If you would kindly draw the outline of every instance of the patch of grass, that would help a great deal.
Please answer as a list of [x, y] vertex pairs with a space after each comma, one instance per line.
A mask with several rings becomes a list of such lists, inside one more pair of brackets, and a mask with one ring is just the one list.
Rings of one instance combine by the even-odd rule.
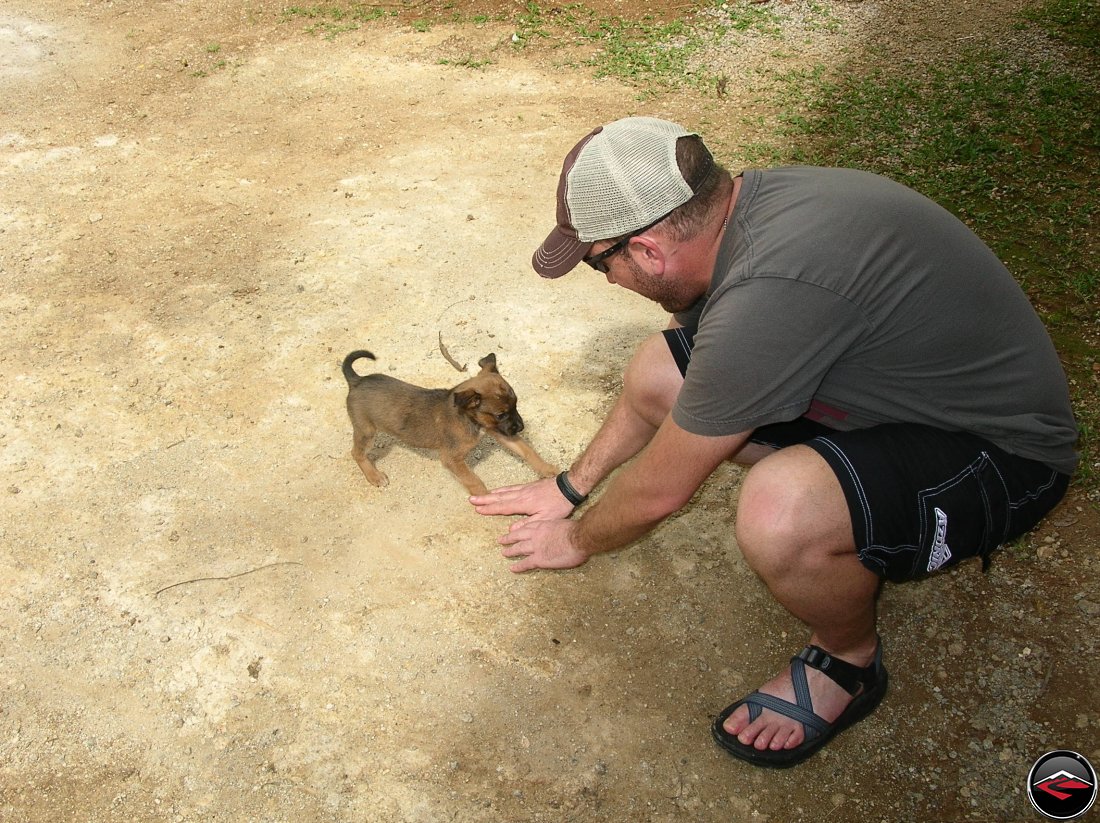
[[829, 6], [814, 2], [810, 4], [811, 17], [809, 19], [807, 25], [810, 30], [818, 30], [833, 33], [839, 32], [842, 28], [842, 25], [832, 12]]
[[684, 83], [687, 77], [687, 60], [700, 44], [683, 22], [657, 23], [650, 16], [635, 22], [628, 22], [620, 18], [603, 18], [596, 22], [594, 39], [600, 43], [603, 51], [591, 61], [596, 70], [596, 76], [610, 76], [629, 81], [675, 87]]
[[[741, 32], [753, 31], [778, 37], [782, 35], [782, 28], [779, 17], [770, 7], [758, 3], [722, 3], [709, 11], [716, 22], [712, 32], [720, 38], [730, 31]], [[815, 4], [816, 9], [822, 8]]]
[[361, 4], [334, 5], [322, 5], [290, 6], [283, 10], [281, 17], [284, 21], [295, 19], [303, 19], [310, 22], [306, 29], [307, 33], [321, 35], [331, 40], [344, 32], [357, 30], [362, 24], [396, 16], [396, 12], [388, 11], [380, 7]]
[[992, 52], [974, 52], [949, 65], [899, 75], [879, 67], [862, 76], [837, 82], [819, 81], [803, 87], [802, 113], [784, 116], [787, 136], [798, 136], [798, 148], [789, 159], [793, 161], [866, 168], [893, 177], [925, 193], [962, 217], [1006, 259], [1012, 258], [1027, 286], [1045, 296], [1061, 292], [1071, 299], [1092, 300], [1098, 288], [1096, 267], [1084, 264], [1098, 205], [1091, 188], [1100, 168], [1100, 97], [1094, 87], [1051, 64], [1029, 65]]
[[439, 65], [447, 65], [478, 70], [482, 69], [486, 66], [493, 64], [493, 61], [488, 59], [482, 60], [477, 60], [470, 55], [460, 60], [440, 59], [438, 62]]
[[1039, 8], [1025, 11], [1025, 18], [1041, 26], [1055, 37], [1067, 43], [1090, 51], [1095, 55], [1100, 49], [1100, 5], [1094, 0], [1052, 0]]
[[775, 13], [763, 5], [748, 2], [724, 3], [696, 11], [691, 19], [660, 20], [648, 13], [638, 18], [602, 15], [580, 3], [545, 10], [534, 0], [527, 0], [523, 11], [516, 16], [516, 45], [522, 48], [537, 38], [546, 40], [569, 39], [594, 45], [600, 49], [587, 62], [597, 77], [613, 77], [633, 85], [648, 94], [685, 87], [712, 87], [718, 78], [692, 69], [692, 57], [705, 47], [714, 45], [731, 32], [755, 32], [778, 36], [781, 30]]
[[[516, 27], [515, 42], [520, 48], [536, 38], [547, 39], [551, 37], [551, 23], [539, 5], [533, 0], [527, 0], [522, 11], [517, 14], [515, 18]], [[575, 6], [566, 6], [565, 15], [570, 15]]]

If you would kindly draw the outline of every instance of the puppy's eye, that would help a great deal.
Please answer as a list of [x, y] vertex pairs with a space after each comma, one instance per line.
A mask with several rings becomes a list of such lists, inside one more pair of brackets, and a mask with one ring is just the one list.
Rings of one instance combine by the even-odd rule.
[[505, 420], [508, 416], [508, 412], [501, 412], [495, 415], [495, 420], [501, 421]]

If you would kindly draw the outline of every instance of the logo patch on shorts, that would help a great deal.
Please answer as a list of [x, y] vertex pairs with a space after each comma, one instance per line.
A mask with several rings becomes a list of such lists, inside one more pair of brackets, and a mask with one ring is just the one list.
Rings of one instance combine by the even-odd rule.
[[938, 569], [951, 559], [952, 554], [946, 543], [947, 521], [947, 514], [938, 508], [934, 508], [934, 512], [936, 520], [936, 531], [926, 571], [930, 573]]

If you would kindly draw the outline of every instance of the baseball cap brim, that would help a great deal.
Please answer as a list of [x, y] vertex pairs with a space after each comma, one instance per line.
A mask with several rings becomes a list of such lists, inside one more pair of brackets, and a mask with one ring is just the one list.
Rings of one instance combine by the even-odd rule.
[[539, 275], [545, 278], [557, 278], [563, 276], [579, 264], [588, 253], [592, 245], [567, 234], [559, 227], [554, 228], [532, 257], [532, 266]]

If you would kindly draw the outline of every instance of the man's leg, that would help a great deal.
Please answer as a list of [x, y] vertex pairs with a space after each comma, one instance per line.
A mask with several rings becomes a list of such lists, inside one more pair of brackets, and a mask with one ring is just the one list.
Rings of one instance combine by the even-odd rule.
[[[683, 385], [683, 375], [669, 347], [669, 342], [662, 332], [647, 337], [638, 348], [624, 372], [624, 383], [622, 392], [593, 440], [570, 470], [570, 481], [583, 493], [587, 493], [613, 470], [627, 461], [647, 445], [672, 409]], [[738, 463], [751, 464], [768, 455], [774, 454], [776, 449], [749, 442], [735, 457]]]
[[[819, 454], [806, 446], [793, 446], [770, 454], [751, 469], [744, 481], [737, 510], [736, 537], [748, 565], [763, 579], [778, 602], [809, 626], [812, 643], [842, 659], [862, 667], [871, 663], [876, 648], [875, 603], [880, 578], [861, 564], [856, 554], [848, 505], [835, 473]], [[802, 723], [766, 710], [750, 724], [748, 708], [741, 705], [723, 725], [745, 745], [776, 750], [795, 747], [805, 739]], [[815, 713], [831, 723], [853, 699], [822, 673], [807, 667], [807, 676]], [[789, 668], [759, 690], [793, 702], [794, 695]]]

